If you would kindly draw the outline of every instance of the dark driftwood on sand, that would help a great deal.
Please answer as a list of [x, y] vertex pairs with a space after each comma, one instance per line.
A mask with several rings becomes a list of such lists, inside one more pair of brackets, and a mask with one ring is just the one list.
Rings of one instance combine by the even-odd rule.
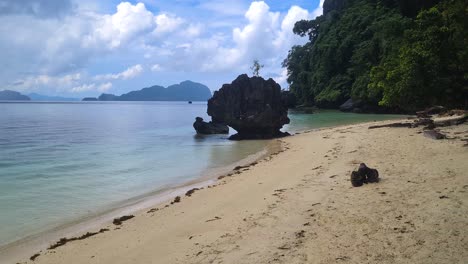
[[468, 115], [464, 115], [464, 116], [458, 118], [448, 119], [450, 120], [438, 121], [434, 122], [434, 125], [437, 127], [441, 127], [458, 125], [462, 124], [468, 121]]
[[429, 138], [437, 140], [442, 139], [446, 139], [447, 137], [443, 134], [437, 131], [433, 130], [427, 130], [423, 131], [424, 136], [428, 137]]
[[385, 128], [386, 127], [405, 127], [410, 128], [412, 127], [412, 123], [406, 123], [398, 122], [400, 123], [395, 123], [380, 125], [371, 126], [367, 129]]

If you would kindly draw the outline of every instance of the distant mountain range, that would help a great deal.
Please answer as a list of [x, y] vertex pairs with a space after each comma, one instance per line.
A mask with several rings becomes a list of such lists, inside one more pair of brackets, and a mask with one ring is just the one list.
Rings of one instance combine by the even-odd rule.
[[212, 95], [210, 89], [206, 86], [202, 84], [190, 81], [185, 81], [179, 84], [172, 85], [166, 88], [157, 85], [139, 90], [130, 92], [119, 96], [111, 94], [102, 94], [97, 98], [84, 98], [83, 101], [157, 101], [206, 101], [211, 98]]
[[[179, 84], [172, 85], [166, 88], [157, 85], [123, 94], [119, 96], [111, 94], [102, 94], [98, 97], [87, 97], [82, 99], [82, 101], [206, 101], [211, 98], [212, 95], [210, 89], [206, 86], [202, 84], [190, 81], [185, 81]], [[71, 98], [56, 96], [50, 96], [33, 93], [26, 95], [24, 95], [18, 92], [9, 90], [0, 91], [0, 101], [40, 101], [59, 102], [81, 101], [77, 98]]]
[[2, 90], [4, 91], [0, 91], [0, 101], [29, 101], [32, 99], [27, 96], [15, 91], [7, 90]]
[[51, 96], [43, 95], [35, 93], [31, 93], [27, 95], [33, 101], [50, 101], [48, 102], [57, 101], [65, 102], [70, 101], [80, 101], [80, 99], [78, 98], [71, 98], [56, 96]]

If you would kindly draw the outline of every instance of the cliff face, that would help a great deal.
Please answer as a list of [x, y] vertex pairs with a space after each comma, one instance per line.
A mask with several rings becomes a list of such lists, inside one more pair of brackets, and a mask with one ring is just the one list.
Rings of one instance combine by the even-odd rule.
[[15, 91], [7, 90], [3, 90], [5, 91], [0, 91], [0, 100], [9, 101], [30, 101], [31, 99], [27, 96]]

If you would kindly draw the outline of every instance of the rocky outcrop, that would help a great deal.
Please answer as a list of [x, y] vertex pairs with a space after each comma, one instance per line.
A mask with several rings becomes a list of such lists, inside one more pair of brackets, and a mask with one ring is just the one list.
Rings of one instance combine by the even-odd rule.
[[231, 84], [224, 84], [221, 89], [215, 92], [213, 96], [208, 102], [208, 115], [211, 115], [213, 123], [223, 123], [236, 130], [238, 133], [230, 138], [235, 140], [246, 139], [265, 139], [285, 136], [290, 134], [279, 131], [282, 127], [290, 122], [287, 113], [286, 103], [282, 94], [280, 85], [271, 79], [265, 80], [260, 77], [249, 77], [245, 74], [238, 76]]
[[197, 134], [228, 134], [229, 132], [229, 128], [227, 125], [220, 123], [206, 122], [200, 117], [196, 117], [196, 120], [193, 125], [194, 129], [197, 131]]
[[98, 101], [98, 99], [94, 97], [86, 97], [81, 100], [83, 101]]
[[347, 112], [351, 112], [355, 108], [355, 104], [353, 100], [353, 99], [349, 98], [351, 99], [349, 99], [339, 107], [340, 111]]

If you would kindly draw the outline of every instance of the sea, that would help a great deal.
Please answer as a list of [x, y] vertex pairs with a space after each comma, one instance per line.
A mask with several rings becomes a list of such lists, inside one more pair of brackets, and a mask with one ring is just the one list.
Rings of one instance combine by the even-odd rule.
[[[197, 136], [192, 126], [196, 116], [209, 120], [206, 111], [206, 102], [127, 102], [0, 102], [0, 247], [102, 213], [121, 206], [129, 201], [195, 181], [209, 174], [230, 166], [250, 156], [254, 156], [264, 150], [269, 141], [228, 141], [228, 135]], [[343, 113], [336, 111], [320, 111], [313, 114], [290, 112], [291, 123], [282, 129], [291, 133], [311, 129], [363, 122], [399, 118], [403, 116]]]

